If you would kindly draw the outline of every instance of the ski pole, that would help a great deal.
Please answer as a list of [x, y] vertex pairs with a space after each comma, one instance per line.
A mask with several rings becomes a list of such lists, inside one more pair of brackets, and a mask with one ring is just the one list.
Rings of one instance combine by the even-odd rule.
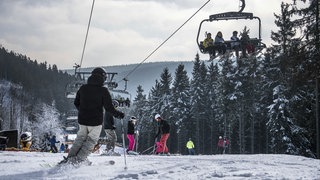
[[124, 169], [127, 170], [128, 168], [127, 169], [126, 155], [125, 141], [124, 132], [124, 126], [123, 119], [121, 119], [122, 133], [123, 148], [124, 154], [124, 162], [125, 166]]
[[139, 133], [140, 132], [136, 131], [135, 138], [135, 145], [134, 145], [136, 152], [138, 152], [139, 138]]
[[142, 154], [150, 150], [150, 149], [154, 148], [154, 145], [141, 152], [141, 154]]
[[153, 148], [152, 154], [155, 154], [156, 146], [157, 138], [156, 136]]

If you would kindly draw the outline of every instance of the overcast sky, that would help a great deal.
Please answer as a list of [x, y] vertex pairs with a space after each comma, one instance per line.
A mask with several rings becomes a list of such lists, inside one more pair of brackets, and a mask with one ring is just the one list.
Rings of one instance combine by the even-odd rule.
[[[140, 63], [208, 0], [95, 0], [95, 4], [82, 67], [105, 66]], [[70, 69], [75, 63], [80, 64], [82, 51], [92, 4], [92, 0], [0, 0], [0, 44], [7, 49], [26, 55], [32, 59], [41, 62], [47, 61], [48, 64], [56, 64], [59, 69]], [[212, 0], [176, 34], [145, 62], [166, 61], [193, 61], [198, 50], [196, 38], [200, 22], [213, 14], [239, 10], [239, 0]], [[274, 13], [279, 14], [282, 0], [272, 0], [265, 1], [261, 0], [246, 0], [246, 7], [244, 12], [251, 12], [262, 20], [262, 39], [267, 45], [271, 44], [270, 36], [271, 30], [277, 30], [274, 24]], [[229, 39], [233, 30], [241, 31], [246, 24], [250, 27], [251, 37], [258, 37], [258, 20], [236, 21], [205, 23], [200, 34], [200, 39], [204, 38], [205, 31], [209, 31], [214, 35], [219, 31], [223, 32], [225, 40]], [[200, 54], [200, 59], [208, 59], [208, 55]], [[285, 2], [292, 2], [292, 0], [283, 0]]]

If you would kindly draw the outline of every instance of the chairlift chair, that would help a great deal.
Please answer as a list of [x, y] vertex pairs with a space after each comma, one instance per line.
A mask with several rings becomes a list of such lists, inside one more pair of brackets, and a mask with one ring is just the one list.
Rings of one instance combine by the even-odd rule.
[[74, 99], [77, 91], [82, 85], [86, 83], [86, 77], [90, 74], [92, 73], [88, 72], [76, 72], [75, 70], [75, 80], [69, 83], [66, 87], [65, 94], [68, 99]]
[[[261, 35], [261, 22], [260, 18], [253, 15], [253, 13], [243, 12], [224, 12], [226, 13], [222, 13], [210, 15], [208, 19], [206, 19], [202, 20], [199, 26], [197, 37], [196, 42], [197, 40], [197, 44], [201, 53], [206, 54], [208, 53], [205, 49], [203, 45], [203, 41], [200, 41], [199, 38], [202, 26], [204, 22], [211, 22], [225, 20], [235, 20], [246, 19], [250, 20], [257, 19], [258, 21], [259, 38], [250, 38], [250, 42], [255, 48], [256, 53], [260, 52], [262, 49], [266, 47], [266, 45], [262, 42]], [[227, 40], [225, 43], [227, 47], [227, 50], [232, 50], [231, 46], [231, 42], [235, 42], [234, 41]]]

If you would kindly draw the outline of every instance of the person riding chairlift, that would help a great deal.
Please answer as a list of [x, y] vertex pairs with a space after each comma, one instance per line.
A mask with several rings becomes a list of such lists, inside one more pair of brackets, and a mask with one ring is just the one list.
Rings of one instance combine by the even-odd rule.
[[242, 50], [242, 57], [245, 58], [247, 57], [247, 53], [250, 54], [255, 52], [255, 47], [251, 44], [249, 35], [248, 35], [250, 30], [245, 27], [243, 31], [240, 35], [241, 35], [241, 40], [240, 38]]
[[214, 43], [218, 52], [221, 54], [225, 54], [226, 52], [226, 45], [221, 31], [219, 31], [216, 36], [215, 38], [215, 42]]
[[231, 41], [231, 44], [230, 42], [231, 46], [231, 49], [235, 50], [236, 56], [238, 59], [239, 55], [240, 43], [240, 39], [238, 37], [238, 33], [237, 31], [233, 31], [233, 34], [231, 38], [230, 37]]
[[206, 36], [206, 37], [202, 43], [203, 46], [205, 51], [209, 53], [210, 59], [211, 61], [215, 56], [215, 51], [213, 43], [214, 43], [214, 42], [211, 36], [211, 33], [207, 33]]

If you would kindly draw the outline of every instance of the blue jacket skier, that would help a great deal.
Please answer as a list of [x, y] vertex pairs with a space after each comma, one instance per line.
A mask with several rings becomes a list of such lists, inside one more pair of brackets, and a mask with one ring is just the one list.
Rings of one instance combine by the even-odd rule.
[[54, 134], [51, 139], [50, 137], [50, 141], [49, 139], [50, 143], [50, 146], [52, 154], [53, 153], [57, 153], [58, 151], [56, 146], [56, 142], [57, 143], [61, 142], [56, 140], [56, 136]]

